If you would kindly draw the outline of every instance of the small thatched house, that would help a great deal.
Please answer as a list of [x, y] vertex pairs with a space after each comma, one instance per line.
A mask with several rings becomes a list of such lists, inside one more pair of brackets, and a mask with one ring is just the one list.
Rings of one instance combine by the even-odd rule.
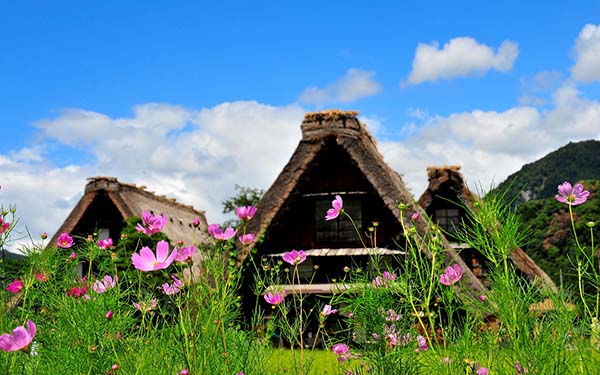
[[[460, 249], [460, 255], [471, 270], [485, 284], [487, 271], [484, 257], [475, 249], [471, 249], [468, 245], [460, 243], [454, 235], [456, 229], [468, 222], [466, 209], [475, 209], [473, 203], [480, 198], [468, 189], [459, 166], [432, 166], [427, 168], [429, 185], [419, 199], [419, 204], [431, 219], [443, 229], [446, 237], [454, 248]], [[532, 282], [536, 282], [549, 290], [556, 291], [556, 286], [547, 274], [521, 249], [517, 248], [509, 257], [518, 271]]]
[[[307, 113], [301, 125], [302, 138], [287, 164], [257, 205], [257, 214], [249, 223], [248, 231], [257, 235], [263, 241], [255, 243], [256, 254], [243, 252], [239, 259], [243, 263], [252, 255], [255, 262], [260, 263], [262, 259], [279, 255], [293, 249], [304, 249], [310, 255], [299, 271], [305, 285], [295, 289], [306, 293], [325, 294], [334, 292], [334, 279], [340, 280], [346, 266], [367, 262], [369, 253], [377, 253], [392, 263], [395, 255], [401, 255], [405, 241], [401, 221], [408, 227], [414, 226], [422, 235], [430, 229], [424, 213], [413, 223], [410, 217], [413, 212], [422, 211], [406, 188], [400, 175], [387, 165], [376, 147], [375, 141], [364, 125], [356, 118], [357, 112], [337, 111]], [[463, 276], [467, 291], [476, 299], [485, 288], [444, 239], [446, 264], [459, 263], [465, 272]], [[357, 229], [362, 235], [362, 242], [351, 223], [345, 218], [325, 222], [325, 214], [336, 194], [344, 199], [344, 209], [354, 218]], [[373, 226], [376, 221], [377, 244], [372, 244], [368, 229]], [[401, 214], [398, 203], [404, 203], [409, 207]], [[312, 284], [308, 286], [308, 279], [316, 268]], [[428, 253], [427, 246], [421, 246], [423, 252]]]
[[[140, 217], [144, 210], [148, 211], [155, 215], [164, 214], [168, 220], [163, 231], [173, 244], [183, 240], [185, 246], [192, 245], [192, 240], [196, 243], [202, 243], [207, 241], [207, 223], [204, 212], [196, 210], [191, 206], [180, 203], [175, 200], [146, 191], [144, 187], [119, 182], [115, 177], [90, 177], [85, 188], [84, 194], [75, 207], [48, 244], [55, 245], [58, 237], [62, 232], [85, 237], [90, 234], [97, 233], [99, 239], [111, 238], [118, 239], [124, 226], [124, 221], [135, 216]], [[201, 223], [195, 231], [192, 223], [197, 218]]]

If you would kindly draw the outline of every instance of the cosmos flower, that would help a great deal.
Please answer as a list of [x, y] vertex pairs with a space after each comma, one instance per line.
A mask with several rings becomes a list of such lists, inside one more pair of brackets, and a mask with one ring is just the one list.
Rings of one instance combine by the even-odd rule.
[[239, 219], [244, 221], [248, 221], [252, 219], [255, 214], [256, 214], [257, 208], [253, 206], [243, 206], [235, 209], [236, 214]]
[[582, 184], [576, 184], [572, 187], [570, 183], [565, 181], [560, 185], [558, 185], [558, 193], [560, 194], [555, 195], [556, 200], [560, 202], [565, 203], [569, 205], [579, 205], [585, 202], [590, 194], [589, 191], [583, 190], [584, 188]]
[[167, 217], [163, 215], [158, 215], [154, 216], [149, 212], [144, 210], [142, 214], [142, 223], [137, 223], [136, 230], [143, 233], [147, 235], [151, 235], [156, 233], [162, 230], [166, 224], [167, 220]]
[[306, 255], [304, 251], [302, 250], [296, 251], [298, 250], [292, 250], [292, 251], [284, 253], [282, 257], [283, 260], [291, 265], [296, 265], [301, 263], [305, 261], [306, 259]]
[[209, 225], [208, 230], [209, 234], [214, 238], [218, 240], [223, 240], [225, 241], [230, 239], [235, 236], [236, 230], [235, 230], [231, 227], [226, 228], [225, 231], [220, 227], [216, 224], [213, 224]]
[[455, 264], [451, 266], [446, 268], [445, 273], [443, 273], [440, 277], [440, 283], [444, 285], [449, 286], [459, 281], [463, 274], [462, 268], [457, 264]]
[[27, 328], [26, 330], [23, 326], [19, 326], [14, 329], [12, 335], [4, 334], [0, 336], [0, 350], [8, 352], [16, 351], [26, 349], [29, 345], [33, 339], [36, 333], [36, 326], [34, 322], [30, 320], [26, 321]]
[[335, 314], [338, 310], [336, 309], [332, 309], [332, 306], [328, 304], [326, 304], [323, 308], [323, 309], [321, 313], [322, 316], [327, 316], [331, 314]]
[[192, 258], [196, 251], [196, 249], [193, 245], [188, 247], [183, 247], [180, 249], [176, 249], [178, 248], [174, 249], [177, 250], [177, 255], [175, 256], [175, 260], [179, 263], [186, 263], [193, 260], [192, 259]]
[[325, 217], [326, 221], [332, 220], [338, 217], [340, 213], [343, 209], [343, 202], [342, 198], [338, 195], [336, 195], [334, 200], [332, 202], [332, 208], [330, 208], [327, 212]]
[[66, 233], [62, 232], [57, 239], [57, 246], [63, 248], [69, 248], [73, 246], [73, 238]]
[[157, 243], [156, 250], [156, 256], [149, 247], [143, 247], [140, 251], [140, 253], [134, 253], [132, 256], [132, 264], [138, 269], [145, 272], [158, 270], [167, 268], [174, 260], [177, 254], [175, 248], [169, 256], [169, 244], [163, 240]]
[[280, 292], [276, 292], [272, 293], [270, 292], [265, 294], [264, 297], [265, 301], [270, 304], [276, 306], [274, 305], [278, 305], [284, 301], [284, 298], [286, 294], [285, 291]]
[[114, 279], [109, 275], [105, 275], [107, 276], [104, 276], [103, 280], [98, 280], [93, 284], [92, 288], [96, 293], [101, 294], [110, 289], [115, 287], [117, 282], [118, 282], [118, 278], [116, 275]]
[[21, 281], [17, 279], [14, 279], [12, 283], [10, 283], [6, 289], [8, 291], [12, 293], [17, 293], [24, 287], [24, 283]]
[[100, 249], [107, 249], [112, 247], [113, 246], [113, 242], [111, 238], [107, 238], [107, 239], [97, 241], [97, 244]]
[[246, 233], [248, 234], [240, 235], [238, 238], [241, 243], [245, 245], [248, 244], [252, 243], [252, 242], [254, 239], [254, 235], [250, 233]]

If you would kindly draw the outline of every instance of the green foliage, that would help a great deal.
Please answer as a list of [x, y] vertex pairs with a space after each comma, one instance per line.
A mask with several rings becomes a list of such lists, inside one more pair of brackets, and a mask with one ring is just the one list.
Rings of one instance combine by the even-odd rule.
[[600, 141], [590, 140], [568, 144], [532, 163], [524, 165], [519, 171], [511, 175], [494, 189], [495, 192], [506, 192], [506, 197], [518, 197], [513, 204], [517, 205], [530, 200], [552, 198], [556, 193], [556, 187], [564, 181], [574, 182], [586, 179], [600, 179]]
[[[530, 233], [523, 247], [527, 254], [559, 285], [561, 284], [567, 288], [573, 288], [576, 284], [577, 276], [574, 270], [574, 261], [576, 252], [576, 248], [567, 205], [559, 202], [552, 196], [551, 198], [528, 201], [518, 206], [517, 212], [522, 221], [530, 227]], [[600, 180], [583, 180], [582, 182], [586, 190], [590, 191], [591, 195], [584, 204], [573, 207], [575, 218], [575, 228], [580, 244], [585, 247], [590, 247], [592, 239], [591, 232], [596, 239], [600, 233], [600, 200], [598, 194], [600, 187]], [[598, 223], [592, 228], [588, 227], [589, 222]]]
[[248, 206], [255, 206], [263, 195], [265, 190], [260, 189], [247, 187], [235, 184], [236, 195], [230, 198], [223, 202], [223, 213], [229, 213], [234, 212], [237, 207]]

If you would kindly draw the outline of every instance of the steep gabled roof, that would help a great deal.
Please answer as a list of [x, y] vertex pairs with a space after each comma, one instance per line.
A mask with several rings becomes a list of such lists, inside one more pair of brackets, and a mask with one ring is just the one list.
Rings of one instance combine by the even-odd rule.
[[[413, 225], [410, 221], [410, 216], [415, 211], [422, 211], [406, 188], [400, 175], [387, 164], [377, 149], [373, 138], [364, 125], [356, 118], [357, 112], [331, 110], [321, 112], [307, 113], [301, 125], [303, 137], [287, 164], [257, 205], [257, 215], [249, 222], [248, 231], [257, 234], [257, 239], [267, 231], [269, 224], [283, 208], [290, 195], [321, 149], [332, 140], [346, 152], [383, 201], [386, 207], [399, 222], [403, 221], [407, 227], [414, 225], [422, 236], [430, 230], [426, 215], [421, 215]], [[481, 283], [444, 239], [446, 264], [459, 263], [465, 272], [463, 276], [471, 294], [478, 297], [484, 289]], [[399, 202], [408, 205], [402, 216], [398, 207]], [[423, 252], [430, 256], [428, 248], [423, 244], [418, 244]], [[247, 258], [249, 246], [241, 255], [241, 263]]]
[[[444, 199], [449, 199], [444, 193], [448, 191], [452, 191], [460, 202], [453, 202], [460, 205], [461, 203], [471, 210], [475, 209], [473, 202], [481, 199], [468, 188], [463, 175], [460, 170], [460, 166], [453, 165], [451, 166], [431, 166], [427, 168], [428, 179], [429, 183], [427, 188], [423, 193], [419, 199], [419, 204], [426, 212], [436, 196], [444, 195]], [[516, 248], [509, 257], [515, 266], [526, 275], [532, 282], [537, 281], [545, 288], [555, 292], [557, 291], [557, 287], [551, 279], [521, 248]]]
[[206, 242], [208, 226], [204, 211], [198, 211], [191, 206], [182, 204], [173, 199], [157, 195], [146, 190], [144, 186], [139, 186], [119, 182], [115, 177], [98, 176], [89, 178], [83, 196], [48, 244], [55, 244], [59, 234], [64, 232], [71, 233], [76, 227], [96, 197], [101, 195], [105, 196], [114, 204], [121, 216], [120, 220], [125, 220], [135, 216], [140, 216], [144, 210], [149, 211], [156, 215], [163, 214], [169, 219], [163, 231], [172, 242], [183, 241], [185, 245], [192, 245], [192, 222], [196, 217], [201, 221], [196, 234], [195, 243]]

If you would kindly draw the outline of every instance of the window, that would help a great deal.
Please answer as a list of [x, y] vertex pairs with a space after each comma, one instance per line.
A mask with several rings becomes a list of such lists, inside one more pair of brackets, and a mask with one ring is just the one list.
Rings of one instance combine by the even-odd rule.
[[435, 209], [434, 215], [436, 222], [441, 228], [449, 233], [454, 233], [456, 226], [460, 225], [460, 212], [458, 208], [451, 208], [449, 209]]
[[[318, 199], [315, 203], [315, 219], [316, 227], [315, 229], [317, 242], [351, 242], [358, 241], [358, 235], [355, 229], [349, 219], [341, 214], [337, 219], [326, 221], [325, 216], [327, 210], [331, 208], [332, 197], [327, 199]], [[344, 198], [344, 209], [352, 218], [359, 232], [362, 232], [362, 205], [359, 199]]]

